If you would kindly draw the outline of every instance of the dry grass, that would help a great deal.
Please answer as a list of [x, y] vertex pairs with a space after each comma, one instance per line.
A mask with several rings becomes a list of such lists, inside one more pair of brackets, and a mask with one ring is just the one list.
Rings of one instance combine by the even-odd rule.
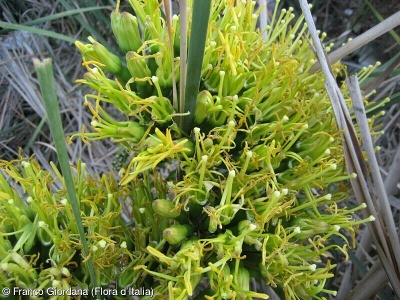
[[[56, 157], [45, 118], [45, 110], [41, 98], [33, 68], [32, 57], [43, 59], [50, 56], [53, 61], [65, 133], [69, 135], [81, 130], [82, 126], [89, 128], [91, 119], [83, 104], [85, 91], [78, 85], [74, 83], [76, 79], [81, 78], [84, 70], [81, 66], [81, 57], [74, 45], [26, 32], [13, 31], [1, 36], [0, 51], [0, 72], [1, 94], [0, 119], [0, 158], [10, 160], [16, 158], [21, 150], [24, 156], [35, 155], [40, 162], [45, 168], [50, 170], [49, 161], [55, 161]], [[72, 162], [76, 162], [79, 158], [88, 163], [89, 171], [99, 174], [113, 168], [111, 163], [117, 150], [111, 142], [95, 143], [90, 148], [79, 140], [67, 147]], [[33, 16], [20, 15], [20, 21], [26, 22], [33, 18], [38, 18], [62, 9], [62, 7], [51, 7], [44, 1], [33, 1], [25, 3], [35, 9]], [[45, 29], [57, 31], [62, 30], [63, 34], [74, 36], [73, 32], [78, 29], [74, 18], [66, 18], [53, 22], [48, 22], [42, 25]], [[3, 7], [7, 20], [14, 20], [9, 7]]]

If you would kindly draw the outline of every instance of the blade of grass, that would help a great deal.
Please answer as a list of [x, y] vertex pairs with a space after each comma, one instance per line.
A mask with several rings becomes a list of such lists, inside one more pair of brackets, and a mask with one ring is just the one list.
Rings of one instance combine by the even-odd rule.
[[7, 29], [25, 31], [53, 38], [61, 40], [68, 42], [72, 44], [77, 40], [73, 38], [62, 34], [61, 34], [46, 30], [33, 27], [10, 23], [0, 21], [0, 27], [2, 27]]
[[[18, 25], [27, 26], [32, 26], [51, 21], [59, 19], [73, 15], [98, 10], [106, 9], [110, 9], [110, 7], [108, 6], [101, 6], [97, 7], [91, 7], [85, 8], [75, 9], [54, 14], [40, 18], [20, 24]], [[2, 30], [1, 32], [0, 30], [0, 34], [5, 34], [6, 32], [10, 30]]]
[[60, 114], [58, 98], [56, 92], [56, 88], [51, 59], [46, 59], [41, 62], [39, 59], [33, 59], [34, 64], [38, 77], [41, 91], [45, 105], [51, 133], [53, 137], [60, 165], [71, 204], [73, 212], [83, 249], [83, 255], [88, 258], [87, 261], [87, 266], [89, 270], [91, 281], [94, 287], [97, 287], [96, 277], [92, 260], [89, 254], [89, 250], [82, 221], [80, 214], [80, 210], [75, 188], [69, 163], [69, 160], [66, 148], [64, 134]]
[[[101, 11], [97, 10], [94, 11], [94, 16], [96, 20], [105, 26], [105, 28], [109, 28], [110, 26], [110, 19], [109, 15], [105, 16]], [[83, 0], [79, 1], [79, 6], [83, 6], [94, 7], [99, 4], [99, 1], [87, 0]], [[110, 8], [115, 7], [116, 5], [115, 1], [113, 1], [109, 0]]]
[[193, 7], [191, 30], [189, 45], [188, 63], [185, 87], [185, 94], [186, 96], [184, 105], [185, 109], [184, 111], [191, 113], [183, 118], [183, 127], [188, 135], [193, 127], [194, 113], [199, 89], [202, 66], [205, 48], [206, 39], [211, 6], [211, 0], [194, 0]]
[[[94, 27], [86, 20], [81, 16], [76, 14], [75, 18], [82, 26], [84, 28], [90, 33], [90, 35], [94, 37], [96, 41], [100, 42], [100, 43], [108, 49], [113, 49], [109, 43], [103, 38], [99, 32], [99, 29]], [[70, 10], [74, 9], [73, 7], [64, 0], [60, 0], [60, 2], [64, 7], [66, 10]]]

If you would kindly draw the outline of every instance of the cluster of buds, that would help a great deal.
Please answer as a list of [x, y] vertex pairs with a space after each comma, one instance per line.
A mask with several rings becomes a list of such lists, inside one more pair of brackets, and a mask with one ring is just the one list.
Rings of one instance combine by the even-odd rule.
[[[48, 289], [88, 289], [91, 283], [85, 263], [85, 258], [80, 255], [82, 248], [73, 214], [71, 205], [67, 197], [67, 192], [63, 184], [64, 179], [53, 164], [54, 174], [44, 171], [35, 160], [18, 159], [10, 162], [0, 161], [0, 166], [4, 173], [0, 172], [0, 287], [13, 287], [41, 291]], [[112, 177], [91, 178], [85, 171], [85, 163], [79, 163], [75, 169], [75, 184], [84, 227], [90, 248], [90, 256], [94, 258], [97, 281], [104, 286], [108, 286], [112, 280], [118, 279], [121, 274], [120, 270], [128, 266], [135, 258], [130, 249], [133, 243], [133, 236], [121, 216], [122, 205], [119, 200], [126, 198], [131, 192], [126, 188], [121, 189]], [[10, 185], [7, 179], [11, 179], [15, 183]]]
[[[92, 125], [94, 132], [80, 132], [71, 138], [80, 136], [85, 142], [107, 138], [124, 146], [130, 155], [119, 173], [119, 185], [109, 176], [98, 179], [84, 178], [83, 163], [77, 167], [76, 185], [83, 218], [99, 282], [104, 286], [116, 281], [119, 287], [141, 286], [154, 289], [154, 295], [163, 299], [186, 299], [190, 296], [200, 299], [267, 299], [268, 295], [250, 289], [250, 278], [262, 279], [286, 299], [322, 299], [323, 293], [335, 295], [335, 291], [325, 290], [325, 283], [332, 275], [333, 263], [323, 258], [329, 251], [338, 250], [346, 254], [346, 248], [358, 225], [374, 219], [356, 220], [352, 214], [364, 207], [346, 208], [342, 202], [348, 194], [348, 188], [343, 182], [355, 174], [346, 174], [339, 134], [321, 74], [308, 72], [316, 60], [308, 40], [302, 16], [295, 21], [291, 9], [274, 12], [271, 23], [265, 30], [268, 34], [267, 40], [263, 40], [262, 33], [256, 26], [260, 10], [255, 10], [255, 1], [212, 0], [211, 9], [199, 90], [191, 128], [181, 128], [175, 117], [184, 118], [174, 107], [173, 85], [179, 83], [180, 57], [180, 16], [173, 15], [169, 31], [159, 0], [129, 0], [135, 15], [116, 9], [111, 15], [111, 26], [123, 56], [112, 53], [90, 37], [90, 44], [76, 43], [88, 71], [80, 82], [95, 90], [96, 94], [86, 96], [86, 104], [93, 115]], [[13, 164], [4, 165], [7, 173], [22, 186], [29, 196], [26, 205], [1, 176], [1, 217], [0, 252], [2, 256], [2, 282], [22, 286], [45, 285], [54, 272], [33, 258], [38, 250], [30, 245], [48, 250], [47, 259], [58, 272], [57, 282], [86, 285], [88, 277], [82, 263], [75, 265], [71, 262], [81, 248], [65, 191], [50, 192], [51, 176], [32, 168], [32, 162], [23, 162], [22, 175]], [[121, 205], [117, 198], [125, 199], [129, 194], [132, 199], [132, 229], [128, 228], [120, 216]], [[177, 160], [176, 178], [163, 179], [159, 166], [172, 165]], [[118, 121], [105, 111], [104, 104], [113, 106], [122, 114]], [[332, 241], [333, 235], [342, 238], [345, 246], [339, 246]], [[337, 64], [331, 67], [336, 74], [344, 70], [343, 65]], [[67, 277], [59, 267], [72, 265]], [[23, 265], [26, 272], [9, 271]], [[207, 282], [208, 286], [202, 291], [200, 282]], [[11, 247], [10, 236], [18, 241]], [[349, 93], [342, 87], [345, 96]]]

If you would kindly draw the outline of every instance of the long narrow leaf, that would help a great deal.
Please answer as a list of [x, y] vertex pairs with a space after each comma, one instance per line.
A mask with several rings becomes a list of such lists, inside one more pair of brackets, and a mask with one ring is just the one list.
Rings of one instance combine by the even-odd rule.
[[13, 30], [18, 30], [30, 32], [32, 33], [50, 37], [57, 39], [59, 39], [70, 43], [74, 43], [75, 39], [71, 37], [61, 34], [46, 30], [33, 27], [10, 23], [0, 21], [0, 27]]
[[27, 26], [32, 26], [44, 23], [50, 21], [57, 20], [66, 17], [87, 12], [96, 11], [94, 10], [110, 9], [110, 7], [108, 6], [100, 6], [96, 7], [91, 7], [75, 9], [66, 11], [59, 13], [54, 14], [39, 18], [18, 25]]
[[190, 114], [184, 117], [183, 124], [187, 134], [189, 134], [191, 129], [193, 128], [194, 112], [196, 104], [200, 81], [205, 45], [207, 34], [209, 15], [210, 17], [211, 0], [194, 0], [193, 7], [191, 30], [189, 45], [188, 65], [185, 89], [185, 112], [189, 112]]
[[35, 70], [36, 70], [38, 77], [41, 91], [44, 101], [51, 132], [57, 152], [61, 169], [65, 182], [69, 198], [72, 206], [73, 212], [83, 249], [84, 256], [89, 258], [87, 262], [92, 284], [95, 288], [97, 285], [93, 263], [89, 254], [89, 250], [82, 222], [80, 214], [80, 210], [71, 171], [70, 169], [69, 160], [65, 144], [64, 134], [60, 115], [59, 104], [56, 92], [56, 87], [53, 72], [52, 63], [51, 59], [46, 59], [42, 62], [37, 59], [34, 59]]

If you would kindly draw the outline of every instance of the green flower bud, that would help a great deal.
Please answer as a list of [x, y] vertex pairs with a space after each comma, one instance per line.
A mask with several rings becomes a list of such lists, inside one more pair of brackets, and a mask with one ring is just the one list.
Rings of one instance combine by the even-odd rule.
[[[177, 33], [180, 33], [180, 16], [175, 15], [174, 14], [172, 18], [173, 24], [173, 28], [175, 28], [174, 41], [173, 43], [174, 53], [177, 54], [180, 52], [180, 34]], [[175, 56], [177, 56], [176, 54]]]
[[208, 230], [210, 233], [214, 233], [218, 228], [218, 221], [214, 218], [209, 218], [209, 223]]
[[116, 38], [120, 48], [124, 52], [133, 51], [137, 51], [142, 45], [142, 40], [140, 35], [138, 23], [137, 18], [128, 12], [124, 12], [120, 13], [117, 11], [113, 11], [111, 14], [111, 24], [112, 30]]
[[198, 95], [194, 114], [194, 122], [196, 125], [200, 125], [207, 117], [207, 112], [210, 107], [212, 103], [212, 96], [210, 92], [206, 90], [202, 90]]
[[159, 138], [154, 135], [150, 134], [144, 141], [142, 144], [143, 145], [145, 149], [150, 149], [155, 147], [163, 143]]
[[[130, 73], [134, 79], [143, 79], [147, 77], [151, 77], [151, 72], [147, 65], [145, 58], [141, 56], [137, 53], [133, 51], [131, 51], [126, 54], [127, 67]], [[143, 81], [142, 84], [147, 84], [149, 83]]]
[[163, 217], [170, 218], [175, 218], [179, 216], [180, 214], [181, 209], [179, 206], [175, 206], [173, 202], [165, 199], [158, 199], [152, 202], [152, 204], [153, 210], [159, 215]]
[[100, 88], [112, 88], [117, 89], [119, 88], [115, 81], [108, 78], [104, 75], [102, 71], [95, 67], [96, 68], [92, 68], [89, 72], [84, 73], [84, 78], [93, 89], [97, 90]]
[[128, 140], [136, 143], [139, 142], [145, 133], [146, 129], [143, 126], [136, 122], [132, 121], [115, 122], [114, 124], [108, 123], [107, 125], [104, 121], [104, 124], [96, 121], [92, 121], [91, 124], [95, 130], [100, 132], [102, 138], [110, 137], [116, 140]]
[[239, 222], [238, 227], [238, 231], [240, 235], [242, 234], [246, 234], [255, 230], [256, 228], [257, 230], [257, 225], [256, 225], [249, 220], [246, 219]]
[[152, 108], [152, 112], [151, 110], [153, 122], [154, 121], [159, 124], [164, 124], [172, 121], [172, 117], [174, 113], [174, 110], [172, 105], [169, 99], [165, 97], [157, 97], [153, 96], [152, 98], [153, 102], [151, 106]]
[[70, 271], [65, 267], [62, 267], [61, 271], [62, 275], [66, 277], [70, 277], [71, 275]]
[[175, 141], [174, 140], [174, 144], [177, 144], [185, 140], [187, 141], [184, 144], [184, 149], [186, 149], [185, 154], [189, 157], [193, 156], [195, 152], [195, 143], [190, 140], [189, 140], [185, 138], [182, 138]]
[[[11, 243], [8, 239], [4, 239], [4, 238], [2, 235], [0, 238], [1, 248], [0, 253], [2, 252], [5, 256], [7, 252], [12, 250], [13, 249], [13, 245]], [[30, 249], [29, 247], [29, 249], [28, 252]]]
[[33, 288], [35, 285], [37, 281], [38, 276], [36, 271], [33, 267], [28, 271], [23, 267], [17, 264], [13, 263], [4, 262], [0, 264], [0, 270], [1, 270], [10, 274], [16, 279], [18, 279], [19, 282], [16, 283], [16, 286], [20, 286], [29, 288]]
[[37, 236], [40, 241], [44, 246], [48, 246], [52, 244], [53, 242], [52, 236], [50, 234], [50, 229], [49, 231], [48, 226], [44, 221], [40, 221], [38, 222], [37, 231]]
[[95, 41], [93, 43], [93, 47], [100, 60], [100, 62], [104, 64], [104, 69], [109, 72], [113, 74], [118, 74], [121, 72], [122, 68], [122, 63], [120, 59], [115, 55], [110, 52], [101, 44]]
[[166, 241], [172, 245], [175, 245], [180, 243], [181, 242], [192, 233], [192, 228], [188, 225], [184, 225], [176, 224], [164, 229], [163, 233], [163, 237]]
[[10, 259], [16, 263], [27, 271], [33, 268], [32, 267], [28, 262], [27, 262], [25, 258], [24, 258], [18, 253], [14, 251], [11, 251], [10, 254]]

